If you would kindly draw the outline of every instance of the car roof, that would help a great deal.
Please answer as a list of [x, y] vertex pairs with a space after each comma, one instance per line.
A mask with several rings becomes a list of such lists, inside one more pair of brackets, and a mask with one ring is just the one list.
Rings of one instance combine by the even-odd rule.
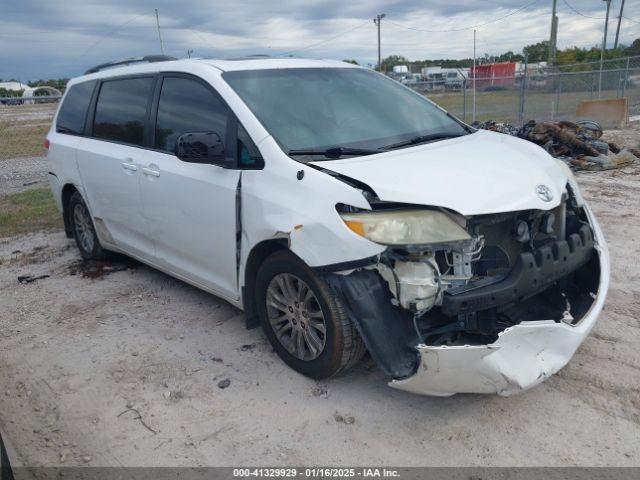
[[355, 65], [340, 61], [332, 60], [323, 60], [299, 58], [284, 58], [264, 57], [260, 58], [252, 57], [235, 59], [225, 60], [211, 60], [203, 59], [199, 61], [209, 64], [223, 71], [256, 70], [268, 69], [297, 68], [354, 68]]
[[300, 68], [363, 68], [343, 61], [296, 58], [254, 57], [233, 59], [206, 59], [200, 58], [182, 59], [154, 62], [133, 62], [129, 64], [111, 67], [106, 67], [99, 71], [73, 78], [70, 83], [76, 83], [87, 80], [127, 75], [151, 73], [166, 71], [177, 71], [188, 70], [188, 67], [197, 64], [210, 66], [224, 72], [231, 71]]

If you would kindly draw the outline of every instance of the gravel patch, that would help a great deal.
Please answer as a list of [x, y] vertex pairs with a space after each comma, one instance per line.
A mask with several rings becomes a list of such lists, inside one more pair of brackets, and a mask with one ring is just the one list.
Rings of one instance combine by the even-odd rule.
[[34, 188], [48, 185], [47, 173], [48, 171], [46, 157], [27, 157], [11, 159], [0, 160], [0, 196], [19, 192], [29, 188]]

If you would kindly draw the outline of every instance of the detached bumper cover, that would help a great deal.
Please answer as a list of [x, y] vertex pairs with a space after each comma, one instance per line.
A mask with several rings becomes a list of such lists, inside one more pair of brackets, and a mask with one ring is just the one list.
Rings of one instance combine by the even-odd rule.
[[434, 346], [420, 345], [416, 347], [421, 359], [417, 372], [409, 378], [391, 381], [389, 386], [414, 393], [441, 396], [448, 396], [457, 393], [495, 393], [506, 396], [518, 393], [538, 384], [564, 367], [594, 326], [603, 307], [609, 284], [610, 268], [609, 254], [600, 229], [587, 207], [596, 242], [595, 248], [598, 253], [600, 264], [600, 278], [596, 300], [584, 317], [575, 325], [547, 320], [525, 322], [506, 329], [494, 344], [475, 346]]

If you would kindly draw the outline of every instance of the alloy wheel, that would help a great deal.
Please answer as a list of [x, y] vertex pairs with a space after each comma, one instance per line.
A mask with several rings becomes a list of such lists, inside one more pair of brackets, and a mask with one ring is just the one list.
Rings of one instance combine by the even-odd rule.
[[324, 349], [326, 338], [326, 322], [319, 302], [312, 290], [303, 280], [293, 274], [281, 273], [274, 276], [268, 286], [266, 294], [266, 305], [270, 325], [280, 344], [292, 355], [299, 360], [308, 361], [316, 359]]
[[73, 212], [74, 227], [77, 238], [83, 250], [89, 253], [93, 251], [95, 243], [95, 235], [89, 214], [85, 205], [79, 203], [75, 205]]

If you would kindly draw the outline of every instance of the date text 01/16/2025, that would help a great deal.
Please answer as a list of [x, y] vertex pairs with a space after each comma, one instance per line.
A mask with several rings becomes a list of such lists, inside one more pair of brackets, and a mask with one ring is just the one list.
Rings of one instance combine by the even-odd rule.
[[249, 468], [233, 469], [233, 478], [254, 477], [296, 478], [355, 478], [359, 477], [364, 478], [399, 478], [400, 474], [397, 470], [384, 468], [333, 468], [314, 467], [305, 469], [289, 468]]

